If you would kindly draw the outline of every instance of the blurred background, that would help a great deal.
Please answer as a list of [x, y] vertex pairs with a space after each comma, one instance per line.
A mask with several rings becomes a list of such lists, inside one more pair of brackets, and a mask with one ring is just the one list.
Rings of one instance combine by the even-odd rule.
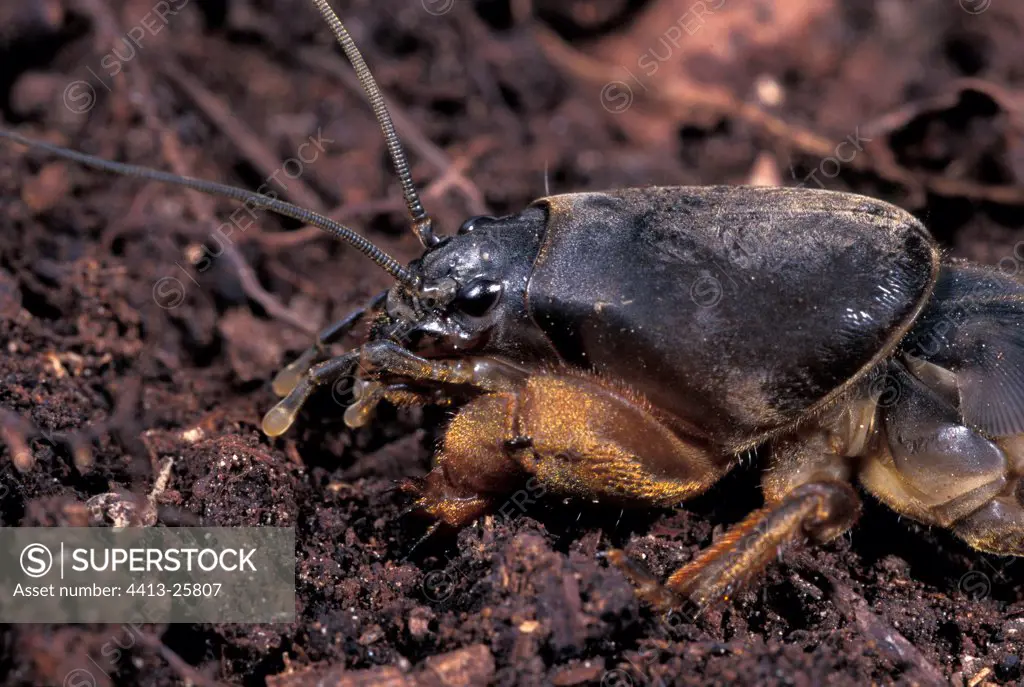
[[[320, 328], [389, 285], [371, 263], [318, 233], [267, 215], [224, 232], [231, 203], [87, 170], [0, 142], [0, 389], [0, 508], [4, 525], [98, 524], [112, 515], [85, 507], [97, 497], [116, 493], [124, 508], [166, 524], [295, 524], [299, 529], [300, 621], [289, 627], [152, 627], [128, 641], [122, 628], [30, 626], [3, 628], [0, 657], [7, 684], [196, 684], [379, 684], [696, 684], [1018, 683], [1024, 614], [1015, 562], [976, 555], [947, 536], [915, 527], [871, 504], [855, 536], [779, 567], [737, 606], [672, 628], [636, 604], [627, 583], [595, 557], [610, 544], [626, 546], [662, 576], [757, 504], [756, 473], [739, 474], [684, 513], [618, 517], [571, 506], [480, 526], [409, 561], [404, 553], [420, 534], [400, 525], [401, 498], [389, 492], [392, 479], [424, 472], [444, 413], [386, 411], [374, 426], [351, 434], [338, 426], [338, 393], [315, 402], [288, 437], [272, 443], [258, 433], [258, 420], [273, 401], [266, 380]], [[950, 252], [1019, 274], [1024, 260], [1024, 4], [1010, 0], [378, 0], [337, 2], [337, 9], [384, 90], [427, 206], [445, 234], [469, 215], [514, 213], [539, 195], [627, 186], [750, 183], [848, 190], [888, 200], [917, 214]], [[7, 0], [0, 5], [0, 120], [21, 133], [102, 156], [265, 191], [347, 222], [405, 261], [418, 255], [377, 124], [331, 35], [308, 0]], [[170, 482], [154, 496], [158, 475], [169, 463]]]

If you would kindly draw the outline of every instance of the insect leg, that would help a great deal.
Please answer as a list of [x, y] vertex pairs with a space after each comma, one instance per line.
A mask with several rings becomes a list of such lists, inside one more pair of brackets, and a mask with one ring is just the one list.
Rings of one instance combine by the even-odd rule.
[[[864, 463], [859, 476], [865, 487], [894, 510], [923, 523], [948, 528], [976, 549], [999, 554], [1024, 555], [1024, 488], [1020, 485], [1024, 474], [1024, 435], [996, 436], [984, 434], [962, 418], [964, 407], [955, 407], [959, 396], [937, 393], [935, 388], [899, 366], [893, 366], [889, 374], [896, 383], [900, 394], [883, 412], [886, 440]], [[1000, 417], [1001, 408], [997, 407], [990, 411]]]
[[849, 483], [850, 465], [838, 452], [830, 430], [811, 426], [799, 435], [778, 442], [773, 449], [771, 468], [765, 472], [762, 482], [766, 505], [734, 526], [718, 541], [700, 553], [695, 559], [672, 574], [663, 585], [627, 559], [622, 552], [610, 552], [609, 559], [621, 568], [638, 585], [638, 595], [656, 607], [667, 608], [688, 601], [703, 607], [733, 595], [787, 548], [807, 542], [824, 543], [847, 531], [859, 514], [859, 500]]
[[508, 501], [517, 505], [547, 491], [620, 505], [668, 506], [704, 490], [724, 473], [729, 464], [698, 441], [681, 438], [652, 413], [643, 400], [596, 377], [577, 373], [538, 372], [516, 383], [506, 381], [508, 389], [482, 394], [463, 407], [448, 427], [435, 467], [416, 490], [420, 509], [455, 526], [462, 525], [486, 511], [500, 495], [513, 494]]
[[344, 318], [327, 326], [318, 333], [312, 346], [284, 368], [275, 377], [272, 384], [273, 391], [280, 397], [287, 396], [295, 387], [312, 366], [326, 358], [326, 346], [339, 340], [364, 318], [367, 312], [372, 312], [380, 308], [387, 296], [387, 290], [376, 296], [364, 306], [354, 311]]
[[954, 533], [975, 548], [986, 552], [1008, 555], [1024, 556], [1024, 435], [997, 441], [1011, 459], [1010, 478], [1003, 489], [975, 511], [961, 519], [952, 526]]
[[471, 401], [459, 411], [446, 430], [443, 444], [435, 459], [434, 468], [420, 481], [407, 480], [401, 485], [404, 491], [416, 496], [410, 510], [418, 511], [453, 527], [462, 527], [491, 510], [499, 497], [521, 488], [528, 476], [507, 452], [506, 443], [512, 435], [519, 398], [517, 392], [502, 392], [483, 395]]
[[650, 575], [636, 568], [621, 551], [610, 552], [609, 559], [621, 568], [638, 586], [638, 594], [654, 606], [666, 608], [686, 599], [702, 607], [731, 596], [789, 546], [807, 540], [817, 543], [827, 542], [848, 529], [859, 512], [859, 502], [851, 486], [842, 482], [817, 482], [800, 486], [780, 502], [755, 512], [729, 530], [720, 540], [704, 551], [695, 559], [672, 574], [662, 587]]
[[800, 486], [780, 502], [756, 512], [737, 525], [720, 541], [705, 551], [694, 561], [672, 574], [665, 585], [676, 594], [687, 597], [702, 605], [728, 596], [778, 556], [788, 546], [808, 540], [814, 543], [825, 543], [846, 531], [853, 523], [859, 513], [859, 501], [852, 487], [844, 482], [817, 482]]
[[900, 366], [894, 365], [888, 373], [899, 393], [881, 412], [885, 439], [864, 461], [858, 477], [865, 487], [894, 510], [922, 523], [949, 528], [1013, 486], [1010, 482], [1011, 469], [1006, 452], [1000, 445], [964, 423], [958, 410], [949, 399], [935, 392]]

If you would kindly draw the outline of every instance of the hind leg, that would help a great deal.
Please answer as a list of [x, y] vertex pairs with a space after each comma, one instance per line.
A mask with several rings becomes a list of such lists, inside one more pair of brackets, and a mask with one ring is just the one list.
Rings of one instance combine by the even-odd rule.
[[1021, 483], [1016, 481], [1012, 493], [1002, 494], [991, 499], [983, 506], [954, 525], [953, 529], [956, 534], [976, 549], [993, 554], [1024, 556], [1024, 508], [1021, 497]]
[[1000, 554], [1024, 555], [1024, 507], [1022, 503], [1020, 481], [1024, 466], [1024, 443], [1018, 438], [989, 439], [977, 431], [961, 424], [959, 413], [948, 400], [938, 395], [901, 367], [891, 370], [901, 392], [895, 402], [883, 412], [885, 439], [864, 463], [859, 477], [867, 489], [896, 511], [922, 523], [946, 527], [977, 549]]
[[1004, 488], [974, 512], [958, 521], [953, 527], [955, 533], [976, 549], [995, 554], [1024, 556], [1024, 434], [1013, 437], [996, 439], [997, 443], [1009, 459], [1009, 478]]

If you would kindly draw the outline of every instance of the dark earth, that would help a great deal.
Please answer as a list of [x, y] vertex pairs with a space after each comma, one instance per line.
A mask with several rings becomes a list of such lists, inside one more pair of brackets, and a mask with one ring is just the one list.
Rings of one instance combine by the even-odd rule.
[[[260, 433], [260, 417], [275, 401], [268, 380], [327, 322], [341, 317], [389, 284], [388, 277], [351, 249], [268, 214], [224, 243], [213, 231], [234, 209], [230, 202], [86, 170], [0, 142], [0, 510], [4, 526], [135, 524], [296, 527], [296, 622], [282, 625], [3, 626], [0, 654], [4, 685], [573, 685], [754, 684], [767, 685], [1019, 685], [1024, 677], [1024, 563], [976, 553], [946, 533], [914, 525], [869, 499], [853, 533], [817, 550], [795, 550], [736, 599], [696, 616], [652, 613], [601, 553], [620, 546], [660, 577], [679, 567], [759, 504], [757, 457], [681, 510], [626, 513], [552, 499], [514, 503], [458, 533], [441, 534], [412, 551], [429, 523], [400, 515], [407, 503], [394, 481], [426, 473], [446, 412], [381, 409], [371, 426], [353, 433], [341, 423], [345, 389], [321, 392], [281, 440]], [[426, 204], [445, 233], [471, 214], [513, 212], [542, 194], [650, 184], [769, 183], [856, 191], [901, 205], [922, 218], [950, 253], [1020, 272], [1024, 255], [1024, 4], [1010, 0], [631, 1], [513, 0], [340, 0], [335, 4], [389, 97]], [[327, 28], [306, 0], [10, 0], [0, 5], [0, 118], [24, 134], [112, 158], [257, 189], [270, 182], [288, 199], [350, 223], [403, 261], [418, 255], [378, 128]]]

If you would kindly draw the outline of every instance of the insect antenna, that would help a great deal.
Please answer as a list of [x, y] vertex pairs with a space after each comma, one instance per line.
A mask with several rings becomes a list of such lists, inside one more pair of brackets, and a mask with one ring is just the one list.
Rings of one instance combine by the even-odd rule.
[[11, 140], [31, 148], [39, 149], [97, 170], [179, 186], [214, 196], [224, 197], [242, 202], [253, 207], [268, 210], [319, 228], [348, 243], [366, 255], [399, 282], [416, 291], [420, 286], [420, 279], [399, 262], [364, 237], [347, 227], [321, 214], [269, 196], [252, 192], [236, 187], [200, 179], [180, 176], [146, 167], [116, 162], [28, 138], [14, 132], [0, 129], [0, 138]]
[[326, 0], [312, 0], [331, 29], [347, 58], [355, 71], [371, 105], [383, 133], [390, 156], [402, 187], [403, 196], [413, 222], [413, 229], [423, 246], [428, 249], [440, 242], [433, 232], [432, 220], [423, 207], [413, 181], [405, 153], [395, 129], [381, 91], [360, 52], [343, 24]]

